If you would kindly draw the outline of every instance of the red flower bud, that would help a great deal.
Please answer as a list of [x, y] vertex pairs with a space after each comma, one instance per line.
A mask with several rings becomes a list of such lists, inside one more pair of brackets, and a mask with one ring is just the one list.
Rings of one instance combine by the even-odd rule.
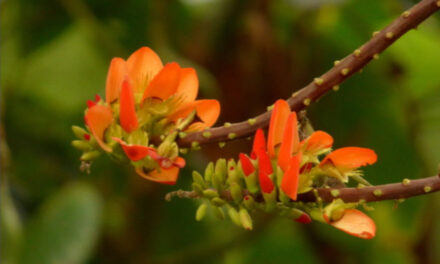
[[248, 176], [255, 171], [255, 169], [253, 165], [248, 156], [240, 152], [239, 157], [243, 172], [244, 172], [245, 176]]
[[256, 132], [254, 137], [253, 148], [251, 154], [251, 158], [255, 160], [257, 158], [257, 154], [261, 151], [266, 151], [266, 141], [264, 133], [262, 129], [260, 127]]
[[295, 221], [300, 223], [307, 224], [311, 223], [312, 221], [311, 217], [308, 214], [304, 213], [299, 217], [300, 218], [295, 219]]
[[269, 175], [273, 173], [273, 171], [270, 159], [266, 151], [260, 151], [258, 154], [259, 174], [259, 181], [262, 192], [267, 193], [271, 193], [274, 189], [274, 185], [272, 181], [269, 176]]

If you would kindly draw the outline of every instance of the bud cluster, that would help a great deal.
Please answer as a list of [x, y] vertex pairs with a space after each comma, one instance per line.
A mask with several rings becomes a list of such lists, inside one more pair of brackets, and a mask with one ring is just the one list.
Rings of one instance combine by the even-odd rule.
[[291, 112], [286, 102], [279, 99], [275, 105], [271, 119], [267, 143], [262, 129], [257, 130], [250, 156], [240, 153], [238, 161], [219, 159], [215, 164], [211, 163], [207, 166], [203, 176], [197, 172], [193, 172], [193, 191], [204, 200], [197, 211], [196, 219], [201, 220], [205, 214], [209, 204], [216, 215], [224, 219], [226, 212], [233, 222], [247, 229], [252, 229], [252, 213], [257, 210], [288, 217], [300, 223], [310, 223], [312, 219], [329, 224], [352, 235], [364, 238], [373, 238], [375, 231], [374, 222], [362, 212], [354, 209], [360, 203], [346, 203], [337, 198], [339, 194], [335, 188], [332, 194], [336, 200], [328, 204], [324, 204], [316, 192], [316, 202], [305, 203], [297, 200], [298, 194], [312, 191], [316, 188], [333, 188], [345, 185], [351, 178], [361, 184], [369, 184], [362, 176], [358, 168], [376, 162], [376, 154], [370, 149], [351, 147], [342, 148], [332, 151], [333, 137], [322, 131], [316, 131], [300, 142], [298, 134], [298, 126], [295, 112]]

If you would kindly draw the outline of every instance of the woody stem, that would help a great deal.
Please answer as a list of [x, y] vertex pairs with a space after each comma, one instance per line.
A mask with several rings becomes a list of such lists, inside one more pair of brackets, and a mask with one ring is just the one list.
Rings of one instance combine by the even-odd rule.
[[[316, 202], [318, 198], [323, 202], [327, 203], [331, 202], [335, 199], [341, 199], [345, 202], [371, 202], [389, 200], [403, 199], [440, 191], [440, 175], [414, 180], [405, 180], [401, 182], [381, 185], [358, 188], [320, 188], [304, 193], [298, 195], [297, 201], [308, 202]], [[167, 201], [174, 197], [196, 199], [201, 198], [195, 191], [188, 191], [178, 190], [167, 194], [165, 198]], [[227, 190], [221, 193], [221, 198], [228, 200], [232, 200], [231, 193]], [[260, 196], [255, 196], [254, 200], [262, 200]], [[244, 191], [243, 195], [251, 195], [248, 191]]]
[[[400, 16], [379, 32], [375, 32], [372, 38], [353, 52], [336, 63], [334, 67], [291, 96], [287, 101], [293, 111], [300, 111], [332, 89], [360, 70], [399, 38], [410, 30], [416, 27], [423, 21], [440, 9], [440, 0], [422, 0]], [[179, 147], [190, 147], [193, 141], [202, 144], [227, 141], [244, 137], [251, 135], [258, 128], [263, 127], [267, 127], [271, 116], [271, 110], [252, 119], [252, 122], [246, 121], [235, 123], [229, 126], [216, 127], [200, 132], [192, 133], [178, 140]], [[210, 137], [203, 136], [204, 134]]]

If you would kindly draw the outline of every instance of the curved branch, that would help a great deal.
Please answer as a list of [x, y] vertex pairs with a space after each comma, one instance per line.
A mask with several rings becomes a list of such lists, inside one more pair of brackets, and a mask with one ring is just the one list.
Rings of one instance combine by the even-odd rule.
[[[340, 188], [336, 189], [332, 188], [320, 188], [304, 193], [298, 195], [297, 201], [308, 202], [316, 202], [318, 196], [321, 201], [327, 203], [331, 202], [335, 199], [341, 199], [345, 202], [371, 202], [387, 200], [403, 199], [440, 191], [440, 175], [426, 178], [414, 180], [410, 180], [406, 179], [401, 182], [360, 188]], [[187, 191], [179, 190], [177, 191], [168, 193], [165, 198], [167, 200], [171, 200], [172, 197], [187, 198], [195, 199], [201, 197], [193, 191]], [[224, 191], [221, 195], [222, 198], [228, 200], [232, 200], [231, 194], [227, 191]], [[251, 195], [246, 190], [243, 195]], [[255, 200], [261, 200], [261, 197], [254, 197]]]
[[[296, 111], [300, 111], [332, 89], [360, 70], [399, 38], [411, 29], [416, 27], [423, 21], [440, 9], [440, 1], [436, 0], [423, 0], [406, 11], [385, 28], [379, 32], [375, 32], [370, 40], [343, 59], [336, 62], [334, 67], [294, 94], [287, 100], [292, 110]], [[254, 132], [258, 127], [267, 127], [272, 112], [268, 111], [252, 119], [252, 122], [245, 121], [233, 124], [229, 126], [216, 127], [200, 132], [190, 134], [178, 140], [179, 147], [190, 147], [193, 141], [202, 144], [227, 141], [248, 136]]]

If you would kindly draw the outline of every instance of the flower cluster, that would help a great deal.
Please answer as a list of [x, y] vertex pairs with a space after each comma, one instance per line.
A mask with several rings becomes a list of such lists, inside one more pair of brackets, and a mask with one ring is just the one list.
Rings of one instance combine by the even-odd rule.
[[[175, 140], [180, 131], [199, 131], [211, 126], [216, 122], [220, 111], [220, 106], [217, 100], [195, 100], [198, 92], [198, 78], [194, 69], [190, 68], [182, 68], [175, 62], [164, 65], [156, 53], [147, 47], [142, 47], [131, 55], [127, 60], [120, 58], [112, 59], [107, 75], [105, 100], [98, 96], [92, 101], [87, 102], [88, 107], [85, 113], [85, 122], [87, 130], [74, 126], [73, 130], [78, 139], [73, 141], [73, 145], [84, 152], [80, 159], [87, 162], [95, 158], [103, 151], [115, 158], [122, 160], [127, 159], [133, 164], [138, 174], [147, 179], [158, 182], [172, 184], [176, 182], [179, 170], [185, 165], [185, 160], [178, 156], [179, 150]], [[152, 144], [152, 138], [158, 139]]]
[[[236, 223], [248, 229], [252, 229], [252, 221], [249, 212], [256, 210], [262, 210], [268, 212], [275, 212], [292, 218], [299, 222], [308, 223], [313, 219], [329, 224], [349, 234], [366, 239], [374, 237], [375, 233], [375, 224], [367, 215], [356, 209], [357, 203], [345, 203], [340, 199], [335, 199], [331, 204], [315, 203], [305, 203], [297, 201], [298, 194], [310, 191], [314, 188], [333, 187], [344, 184], [352, 179], [363, 185], [369, 184], [362, 176], [359, 167], [375, 163], [377, 159], [375, 152], [369, 149], [356, 147], [346, 147], [332, 151], [333, 139], [330, 135], [322, 131], [316, 131], [301, 141], [298, 134], [298, 123], [296, 113], [291, 111], [286, 101], [278, 100], [274, 106], [269, 126], [267, 142], [262, 129], [258, 129], [255, 135], [252, 151], [249, 156], [241, 153], [237, 162], [231, 160], [227, 162], [222, 159], [218, 160], [215, 166], [211, 164], [207, 167], [204, 177], [196, 172], [193, 175], [193, 188], [201, 197], [205, 198], [217, 212], [226, 209], [231, 219]], [[203, 202], [197, 213], [197, 219], [201, 219], [206, 211], [207, 204]]]

